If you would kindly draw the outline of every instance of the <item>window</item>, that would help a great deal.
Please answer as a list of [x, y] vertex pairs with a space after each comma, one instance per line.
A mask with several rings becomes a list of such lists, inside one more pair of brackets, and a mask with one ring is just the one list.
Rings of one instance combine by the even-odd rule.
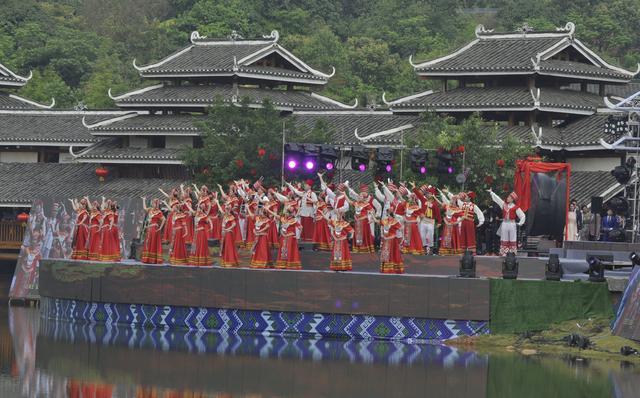
[[166, 137], [164, 136], [154, 136], [148, 138], [148, 147], [151, 148], [165, 148], [166, 144]]

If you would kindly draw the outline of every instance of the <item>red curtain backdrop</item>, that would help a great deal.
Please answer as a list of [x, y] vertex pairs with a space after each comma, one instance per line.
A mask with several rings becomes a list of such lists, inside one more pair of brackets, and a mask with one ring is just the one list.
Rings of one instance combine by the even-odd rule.
[[518, 204], [521, 209], [526, 212], [530, 208], [531, 202], [531, 173], [544, 172], [542, 173], [557, 172], [557, 180], [561, 179], [562, 173], [566, 173], [566, 192], [565, 215], [565, 226], [567, 223], [570, 199], [570, 183], [571, 165], [568, 163], [548, 163], [529, 160], [518, 160], [516, 163], [516, 169], [514, 181], [514, 189], [519, 199]]

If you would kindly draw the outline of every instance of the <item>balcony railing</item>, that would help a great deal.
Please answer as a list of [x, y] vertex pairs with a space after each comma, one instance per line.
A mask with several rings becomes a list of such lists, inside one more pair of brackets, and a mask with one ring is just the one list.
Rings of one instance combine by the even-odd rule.
[[0, 221], [0, 249], [16, 249], [20, 248], [24, 235], [25, 228], [21, 222], [13, 221]]

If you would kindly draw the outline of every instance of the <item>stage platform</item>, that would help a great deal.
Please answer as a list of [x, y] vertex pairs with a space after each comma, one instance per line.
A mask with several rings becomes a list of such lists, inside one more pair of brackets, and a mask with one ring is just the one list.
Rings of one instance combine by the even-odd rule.
[[[500, 292], [516, 292], [520, 289], [529, 289], [531, 299], [517, 310], [523, 314], [539, 310], [539, 291], [549, 293], [563, 303], [571, 300], [573, 283], [543, 281], [545, 259], [520, 258], [520, 274], [524, 280], [508, 281], [492, 278], [500, 276], [502, 259], [495, 257], [476, 257], [478, 278], [457, 278], [460, 257], [404, 256], [408, 273], [400, 275], [378, 273], [378, 259], [376, 255], [354, 254], [354, 271], [337, 273], [327, 269], [327, 253], [307, 251], [302, 253], [303, 271], [265, 269], [147, 265], [133, 262], [117, 263], [103, 263], [66, 260], [41, 260], [39, 280], [42, 314], [44, 318], [77, 322], [124, 324], [148, 328], [177, 329], [322, 337], [434, 341], [489, 332], [489, 322], [501, 307], [490, 300], [494, 283], [501, 284]], [[586, 284], [588, 289], [608, 295], [605, 284]], [[554, 317], [553, 311], [542, 317]]]

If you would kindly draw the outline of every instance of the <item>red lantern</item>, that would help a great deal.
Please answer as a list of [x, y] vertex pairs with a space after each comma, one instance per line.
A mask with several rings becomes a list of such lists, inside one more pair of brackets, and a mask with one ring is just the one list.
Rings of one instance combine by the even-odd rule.
[[22, 212], [18, 214], [16, 218], [18, 222], [21, 222], [23, 227], [25, 227], [29, 219], [29, 214], [25, 212]]
[[264, 157], [265, 153], [266, 155], [266, 150], [263, 148], [258, 148], [258, 155], [260, 158]]
[[96, 167], [95, 174], [99, 177], [99, 181], [103, 182], [108, 175], [109, 173], [108, 169], [107, 169], [103, 167], [98, 167], [97, 169]]
[[465, 148], [464, 145], [459, 145], [461, 146], [458, 146], [457, 150], [459, 153], [463, 153], [465, 152]]
[[493, 184], [494, 180], [493, 176], [489, 175], [487, 175], [486, 177], [485, 175], [484, 181], [486, 184], [491, 185]]
[[496, 161], [496, 165], [501, 168], [505, 166], [505, 161], [503, 159], [499, 159]]

